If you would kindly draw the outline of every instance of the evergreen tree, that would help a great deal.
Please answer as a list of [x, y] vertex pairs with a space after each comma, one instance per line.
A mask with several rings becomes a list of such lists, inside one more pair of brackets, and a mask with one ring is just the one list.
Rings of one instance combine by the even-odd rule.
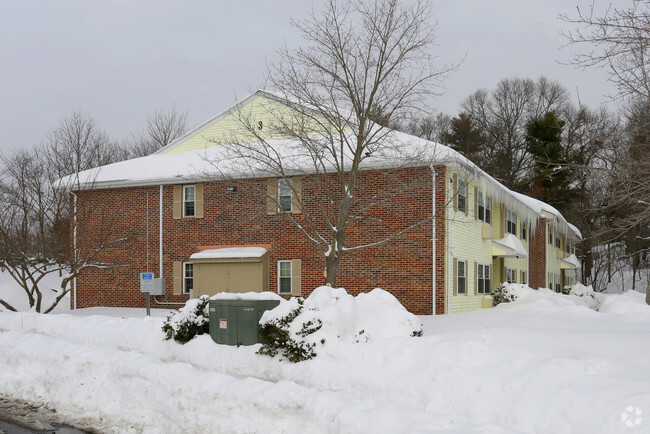
[[567, 210], [574, 195], [571, 185], [570, 159], [566, 154], [562, 141], [562, 132], [565, 122], [559, 119], [553, 111], [548, 111], [543, 116], [531, 118], [526, 125], [526, 137], [527, 149], [534, 161], [533, 175], [529, 185], [529, 194], [553, 206], [563, 213]]
[[453, 117], [450, 121], [450, 130], [442, 133], [441, 136], [443, 143], [449, 144], [453, 149], [459, 152], [472, 161], [483, 168], [483, 164], [481, 152], [483, 147], [486, 142], [486, 138], [482, 129], [475, 124], [467, 113], [460, 113], [457, 117]]

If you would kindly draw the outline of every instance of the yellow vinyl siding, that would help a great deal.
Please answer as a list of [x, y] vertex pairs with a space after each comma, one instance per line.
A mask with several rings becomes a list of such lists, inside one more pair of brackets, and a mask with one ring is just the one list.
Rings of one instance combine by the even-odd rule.
[[[268, 140], [282, 138], [276, 131], [282, 125], [286, 125], [292, 122], [308, 122], [300, 114], [289, 107], [273, 99], [268, 98], [262, 95], [257, 95], [245, 104], [222, 117], [216, 119], [199, 131], [165, 151], [166, 154], [176, 154], [196, 150], [200, 150], [226, 142], [236, 142], [248, 140], [257, 140], [257, 137]], [[250, 128], [254, 128], [256, 136], [251, 133]]]
[[[492, 240], [503, 238], [505, 234], [505, 222], [506, 208], [492, 197], [492, 224], [489, 225], [476, 218], [475, 208], [477, 203], [476, 196], [478, 190], [471, 179], [467, 179], [467, 213], [455, 211], [452, 203], [448, 208], [449, 212], [448, 218], [446, 275], [450, 277], [446, 281], [446, 292], [448, 299], [448, 313], [468, 312], [482, 308], [485, 294], [477, 294], [477, 269], [476, 264], [486, 264], [491, 266], [491, 290], [494, 291], [499, 283], [506, 281], [505, 268], [517, 269], [517, 282], [520, 283], [520, 272], [525, 270], [528, 275], [528, 258], [498, 258], [493, 261], [492, 252]], [[462, 260], [467, 261], [467, 295], [454, 295], [454, 281], [456, 277], [454, 270], [454, 260]], [[447, 180], [447, 191], [450, 198], [455, 192], [456, 187], [453, 174]], [[517, 236], [522, 242], [527, 251], [529, 251], [528, 239], [522, 241], [520, 237], [521, 219], [517, 214]], [[483, 238], [484, 228], [493, 227], [493, 238]]]
[[[446, 262], [446, 280], [448, 304], [448, 313], [467, 312], [481, 308], [484, 294], [476, 294], [477, 263], [492, 265], [491, 246], [491, 239], [483, 239], [483, 227], [490, 226], [475, 218], [476, 195], [477, 191], [472, 180], [465, 178], [467, 185], [466, 213], [455, 211], [453, 204], [448, 207], [449, 214], [447, 224], [448, 229], [447, 236], [447, 252], [449, 256]], [[454, 283], [457, 277], [454, 272], [454, 259], [467, 261], [466, 272], [467, 286], [467, 294], [454, 295]], [[456, 194], [456, 185], [452, 180], [451, 184], [448, 179], [454, 179], [454, 175], [447, 179], [448, 198]], [[492, 209], [494, 214], [495, 203], [493, 202]], [[496, 216], [492, 215], [494, 225]]]

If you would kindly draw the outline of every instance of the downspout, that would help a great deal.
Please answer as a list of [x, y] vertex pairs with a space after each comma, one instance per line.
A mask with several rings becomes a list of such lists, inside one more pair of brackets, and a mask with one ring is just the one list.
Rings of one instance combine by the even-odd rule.
[[159, 278], [162, 278], [163, 272], [163, 187], [162, 183], [159, 187]]
[[[73, 261], [76, 269], [77, 255], [77, 195], [73, 192], [70, 193], [73, 195]], [[73, 310], [77, 310], [77, 277], [75, 272], [75, 276], [73, 278]]]
[[433, 265], [432, 276], [433, 307], [432, 311], [433, 315], [436, 315], [437, 306], [436, 293], [436, 247], [436, 224], [437, 220], [436, 215], [436, 172], [435, 168], [433, 164], [431, 164], [432, 178], [432, 246], [432, 261]]

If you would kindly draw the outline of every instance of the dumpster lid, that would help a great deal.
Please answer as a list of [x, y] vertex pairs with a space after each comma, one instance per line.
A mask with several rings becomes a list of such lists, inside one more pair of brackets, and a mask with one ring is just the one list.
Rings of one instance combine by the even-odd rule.
[[195, 253], [190, 256], [190, 259], [217, 259], [240, 258], [260, 258], [267, 253], [267, 249], [260, 247], [223, 247], [225, 248], [209, 249]]

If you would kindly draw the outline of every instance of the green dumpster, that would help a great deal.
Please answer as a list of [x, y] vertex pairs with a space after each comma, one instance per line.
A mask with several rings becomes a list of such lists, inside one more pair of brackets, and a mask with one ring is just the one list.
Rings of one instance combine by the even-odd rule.
[[265, 310], [270, 310], [279, 305], [280, 300], [209, 300], [209, 329], [210, 335], [215, 342], [219, 344], [234, 345], [250, 345], [258, 343], [264, 343], [259, 334], [259, 322]]

